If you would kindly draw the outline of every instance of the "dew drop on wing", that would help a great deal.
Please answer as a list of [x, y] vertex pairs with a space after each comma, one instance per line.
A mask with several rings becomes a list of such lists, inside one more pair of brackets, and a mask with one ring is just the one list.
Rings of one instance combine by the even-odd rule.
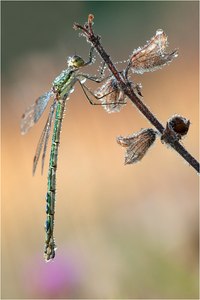
[[70, 93], [69, 91], [70, 94], [73, 93], [75, 88], [73, 88], [75, 87], [71, 88]]
[[81, 78], [80, 80], [81, 84], [85, 83], [87, 79], [85, 78]]

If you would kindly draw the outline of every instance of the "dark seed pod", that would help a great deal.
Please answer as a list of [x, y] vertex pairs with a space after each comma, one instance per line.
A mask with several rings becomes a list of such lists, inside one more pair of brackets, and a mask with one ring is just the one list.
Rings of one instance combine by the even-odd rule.
[[189, 120], [185, 118], [180, 115], [174, 115], [169, 119], [168, 120], [166, 126], [166, 128], [163, 133], [161, 137], [161, 140], [167, 142], [165, 143], [169, 143], [168, 138], [169, 136], [175, 140], [173, 141], [177, 140], [177, 141], [187, 134], [188, 130], [189, 130], [190, 122]]
[[182, 136], [186, 135], [189, 129], [190, 123], [191, 122], [187, 119], [179, 115], [174, 115], [167, 122], [169, 127], [172, 128], [173, 131], [182, 137]]

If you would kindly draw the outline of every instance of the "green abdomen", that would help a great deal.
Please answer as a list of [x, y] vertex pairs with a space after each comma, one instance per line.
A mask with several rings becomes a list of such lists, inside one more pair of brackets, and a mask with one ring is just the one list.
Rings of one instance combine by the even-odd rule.
[[54, 237], [53, 235], [54, 227], [55, 201], [56, 187], [56, 175], [58, 155], [58, 150], [60, 139], [60, 135], [64, 113], [65, 105], [65, 100], [59, 99], [57, 103], [56, 113], [53, 132], [52, 141], [52, 145], [50, 155], [49, 167], [48, 176], [48, 186], [46, 198], [46, 213], [47, 215], [45, 228], [46, 230], [46, 236], [45, 249], [44, 253], [46, 261], [48, 261], [54, 258], [55, 254], [56, 247]]

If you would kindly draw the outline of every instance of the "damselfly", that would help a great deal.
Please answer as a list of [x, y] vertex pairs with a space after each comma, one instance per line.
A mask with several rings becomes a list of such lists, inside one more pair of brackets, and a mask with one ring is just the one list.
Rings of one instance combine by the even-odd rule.
[[46, 198], [46, 222], [45, 227], [46, 233], [46, 237], [44, 254], [46, 261], [48, 261], [54, 258], [56, 247], [54, 237], [54, 225], [55, 205], [56, 183], [56, 175], [58, 155], [58, 149], [60, 141], [60, 135], [63, 117], [64, 115], [66, 101], [71, 93], [73, 92], [75, 83], [79, 82], [84, 91], [84, 92], [91, 104], [98, 104], [92, 102], [85, 91], [83, 82], [87, 79], [97, 82], [101, 82], [103, 78], [80, 73], [79, 70], [84, 67], [91, 64], [93, 61], [92, 57], [94, 48], [91, 48], [88, 62], [85, 62], [81, 57], [76, 55], [69, 57], [67, 61], [68, 65], [68, 68], [62, 71], [60, 75], [53, 81], [51, 90], [39, 97], [34, 104], [29, 107], [22, 116], [21, 123], [21, 133], [26, 134], [33, 125], [38, 121], [45, 109], [51, 97], [55, 98], [52, 105], [51, 104], [49, 115], [38, 143], [33, 163], [33, 174], [34, 174], [42, 151], [42, 173], [43, 171], [44, 163], [50, 131], [53, 120], [54, 120], [54, 125], [52, 138], [48, 174], [48, 184]]

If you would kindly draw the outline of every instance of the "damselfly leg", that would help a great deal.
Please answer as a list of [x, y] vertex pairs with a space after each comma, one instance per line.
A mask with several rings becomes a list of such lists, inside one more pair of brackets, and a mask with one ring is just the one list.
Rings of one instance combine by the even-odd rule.
[[[100, 83], [105, 80], [107, 79], [107, 80], [98, 90], [94, 92], [83, 83], [79, 80], [79, 82], [84, 93], [86, 97], [90, 104], [95, 105], [99, 105], [103, 106], [106, 111], [109, 112], [115, 112], [120, 111], [123, 105], [127, 104], [127, 98], [124, 93], [119, 87], [116, 80], [113, 76], [109, 76], [107, 77], [97, 81], [92, 78], [89, 77], [86, 79]], [[89, 94], [95, 99], [101, 103], [95, 102], [94, 102], [88, 94]]]

